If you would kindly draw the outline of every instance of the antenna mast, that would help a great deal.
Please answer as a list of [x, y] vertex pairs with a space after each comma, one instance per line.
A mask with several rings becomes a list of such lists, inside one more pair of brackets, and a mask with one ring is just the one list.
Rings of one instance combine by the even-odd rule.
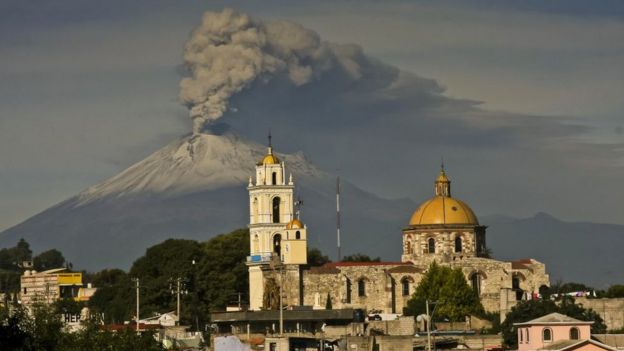
[[337, 212], [336, 216], [337, 224], [337, 252], [338, 262], [342, 261], [341, 260], [341, 250], [340, 229], [341, 225], [340, 214], [340, 178], [341, 177], [337, 176], [336, 187], [336, 206]]

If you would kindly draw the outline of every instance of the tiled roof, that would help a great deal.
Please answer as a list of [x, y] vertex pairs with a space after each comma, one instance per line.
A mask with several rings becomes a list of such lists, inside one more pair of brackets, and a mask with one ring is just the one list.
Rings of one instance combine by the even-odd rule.
[[373, 266], [392, 265], [396, 266], [403, 265], [411, 265], [411, 263], [401, 262], [332, 262], [324, 265], [323, 267], [336, 267], [359, 266]]
[[392, 273], [423, 273], [422, 269], [416, 267], [412, 265], [401, 265], [403, 266], [399, 266], [388, 269], [387, 272]]
[[543, 324], [593, 324], [593, 321], [583, 321], [558, 313], [552, 313], [526, 322], [520, 323], [514, 323], [514, 325], [522, 325]]
[[545, 350], [552, 351], [561, 351], [574, 350], [588, 344], [592, 344], [596, 346], [605, 350], [613, 351], [617, 351], [617, 349], [608, 345], [599, 342], [594, 340], [588, 339], [583, 340], [564, 340], [555, 342], [544, 347], [539, 350]]

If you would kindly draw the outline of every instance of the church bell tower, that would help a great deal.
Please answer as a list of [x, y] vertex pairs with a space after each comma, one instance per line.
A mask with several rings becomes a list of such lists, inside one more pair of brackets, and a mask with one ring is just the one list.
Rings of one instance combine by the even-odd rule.
[[247, 258], [247, 263], [249, 274], [249, 301], [251, 310], [275, 309], [279, 298], [279, 287], [282, 286], [283, 306], [302, 304], [301, 279], [301, 265], [307, 264], [307, 238], [306, 227], [300, 220], [295, 212], [294, 185], [292, 174], [286, 179], [285, 164], [273, 152], [270, 134], [267, 153], [260, 162], [256, 164], [255, 179], [250, 176], [248, 188], [249, 193], [250, 217], [249, 225], [250, 233], [250, 254]]

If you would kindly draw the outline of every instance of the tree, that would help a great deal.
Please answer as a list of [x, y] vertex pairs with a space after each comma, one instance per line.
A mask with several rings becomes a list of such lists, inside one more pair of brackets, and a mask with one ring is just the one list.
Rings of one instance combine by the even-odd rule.
[[380, 257], [372, 258], [369, 256], [364, 254], [358, 253], [354, 253], [356, 254], [344, 256], [341, 261], [342, 262], [379, 262], [381, 261]]
[[426, 300], [437, 302], [436, 307], [435, 317], [442, 318], [446, 318], [452, 321], [461, 321], [467, 316], [473, 314], [483, 314], [483, 308], [478, 297], [474, 291], [468, 284], [461, 270], [439, 265], [435, 262], [430, 265], [428, 270], [417, 287], [415, 292], [408, 302], [407, 306], [404, 310], [404, 314], [413, 316], [425, 313]]
[[88, 306], [94, 313], [103, 314], [105, 323], [122, 323], [127, 320], [129, 320], [133, 310], [134, 292], [130, 276], [122, 270], [116, 269], [104, 270], [93, 275], [93, 284], [98, 288], [88, 302]]
[[624, 285], [611, 285], [607, 291], [606, 290], [605, 296], [609, 298], [619, 298], [624, 297]]
[[579, 320], [586, 321], [594, 321], [591, 327], [592, 334], [600, 334], [606, 332], [606, 326], [599, 314], [591, 309], [586, 309], [579, 305], [575, 304], [575, 300], [571, 297], [566, 296], [558, 303], [549, 299], [533, 300], [524, 301], [514, 306], [506, 316], [505, 321], [501, 324], [501, 328], [504, 344], [510, 347], [517, 347], [517, 331], [513, 324], [526, 322], [554, 312], [560, 313]]
[[56, 268], [60, 268], [64, 267], [65, 263], [65, 259], [60, 251], [55, 249], [51, 249], [43, 252], [33, 258], [34, 267], [37, 271], [41, 271]]
[[308, 267], [314, 267], [321, 266], [327, 263], [331, 262], [331, 261], [328, 256], [324, 255], [323, 254], [319, 249], [315, 248], [312, 248], [308, 250], [307, 255]]

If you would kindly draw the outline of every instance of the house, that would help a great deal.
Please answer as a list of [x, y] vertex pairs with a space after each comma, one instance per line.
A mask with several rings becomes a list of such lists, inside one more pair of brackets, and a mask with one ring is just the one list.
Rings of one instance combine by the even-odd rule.
[[615, 351], [616, 349], [592, 339], [590, 328], [593, 323], [592, 321], [581, 321], [559, 313], [552, 313], [536, 319], [522, 323], [513, 323], [517, 327], [518, 339], [518, 351], [535, 351], [539, 350], [560, 351]]

